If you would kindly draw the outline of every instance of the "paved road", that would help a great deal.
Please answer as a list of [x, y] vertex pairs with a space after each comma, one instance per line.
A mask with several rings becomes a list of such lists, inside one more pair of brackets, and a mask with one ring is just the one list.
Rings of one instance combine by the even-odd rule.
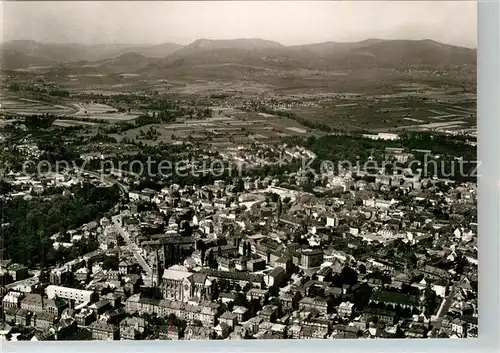
[[102, 174], [97, 172], [89, 171], [85, 171], [85, 172], [94, 177], [108, 184], [112, 185], [116, 184], [120, 189], [120, 191], [124, 194], [122, 195], [127, 195], [128, 193], [128, 187], [125, 185], [119, 182], [115, 179], [108, 175]]
[[446, 298], [444, 300], [438, 311], [436, 321], [435, 319], [434, 327], [431, 331], [429, 335], [429, 337], [434, 338], [436, 337], [439, 331], [443, 317], [447, 314], [450, 308], [453, 301], [453, 299], [457, 291], [456, 283], [453, 283], [451, 287], [450, 292]]
[[133, 253], [139, 264], [149, 276], [152, 274], [152, 269], [146, 261], [140, 252], [140, 248], [132, 241], [131, 241], [129, 233], [122, 227], [121, 222], [121, 218], [118, 216], [112, 216], [112, 220], [116, 230], [118, 231], [125, 241], [129, 250]]
[[[148, 276], [152, 276], [152, 269], [146, 261], [142, 255], [140, 249], [130, 238], [128, 231], [123, 228], [121, 221], [121, 217], [117, 215], [112, 217], [112, 221], [115, 228], [123, 238], [128, 248], [133, 254], [139, 264], [147, 274]], [[95, 172], [86, 172], [90, 175], [101, 180], [106, 183], [111, 184], [116, 184], [124, 195], [128, 195], [128, 187], [125, 185], [119, 182], [111, 176], [102, 174]]]

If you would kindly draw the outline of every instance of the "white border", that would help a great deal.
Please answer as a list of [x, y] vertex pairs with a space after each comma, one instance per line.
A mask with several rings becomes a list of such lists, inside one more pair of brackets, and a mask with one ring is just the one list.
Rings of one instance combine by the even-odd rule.
[[106, 352], [110, 353], [145, 352], [239, 352], [308, 352], [319, 351], [402, 352], [428, 352], [456, 350], [458, 352], [500, 352], [499, 270], [500, 206], [499, 200], [500, 172], [499, 154], [500, 116], [500, 34], [500, 0], [479, 0], [478, 5], [478, 127], [479, 135], [478, 158], [482, 163], [480, 168], [479, 191], [479, 260], [480, 264], [479, 277], [479, 339], [450, 340], [440, 339], [414, 340], [401, 340], [397, 339], [383, 340], [282, 340], [206, 341], [124, 341], [104, 342], [88, 341], [70, 342], [66, 341], [52, 342], [0, 342], [0, 353], [41, 352], [54, 353], [65, 352]]

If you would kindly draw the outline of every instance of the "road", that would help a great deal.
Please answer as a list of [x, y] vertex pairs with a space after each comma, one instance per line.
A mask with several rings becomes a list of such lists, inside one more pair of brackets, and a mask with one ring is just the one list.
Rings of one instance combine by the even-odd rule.
[[111, 185], [115, 185], [116, 184], [120, 189], [123, 195], [127, 195], [128, 193], [128, 187], [125, 185], [119, 182], [115, 179], [109, 176], [110, 175], [105, 175], [104, 173], [100, 173], [91, 171], [85, 171], [86, 173], [95, 178], [101, 180], [101, 181]]
[[115, 228], [123, 238], [128, 248], [133, 254], [139, 264], [148, 275], [151, 276], [152, 272], [151, 268], [142, 255], [138, 246], [132, 241], [131, 241], [129, 233], [122, 227], [121, 220], [121, 216], [113, 216], [112, 219]]
[[456, 283], [453, 283], [451, 287], [450, 292], [446, 298], [444, 300], [438, 311], [437, 316], [436, 314], [437, 317], [434, 323], [434, 327], [429, 334], [429, 337], [434, 338], [436, 337], [439, 331], [443, 317], [447, 314], [450, 308], [457, 290]]
[[[127, 245], [127, 247], [133, 254], [139, 264], [150, 277], [153, 271], [142, 255], [139, 247], [132, 241], [131, 241], [129, 233], [122, 226], [121, 219], [122, 218], [118, 215], [112, 217], [112, 221], [115, 228], [122, 237]], [[106, 183], [114, 185], [115, 184], [119, 187], [121, 192], [125, 195], [129, 194], [128, 193], [128, 187], [109, 176], [95, 172], [88, 171], [87, 173], [92, 176], [99, 179]]]

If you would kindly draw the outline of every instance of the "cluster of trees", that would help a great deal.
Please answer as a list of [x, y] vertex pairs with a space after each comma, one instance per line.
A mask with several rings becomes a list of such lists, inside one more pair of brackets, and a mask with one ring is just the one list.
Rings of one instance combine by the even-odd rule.
[[218, 263], [213, 251], [214, 250], [210, 250], [208, 253], [208, 255], [207, 255], [205, 260], [204, 258], [204, 251], [202, 251], [202, 263], [204, 264], [206, 263], [209, 267], [213, 269], [217, 269], [218, 267]]
[[35, 130], [47, 128], [51, 127], [56, 118], [54, 115], [48, 114], [43, 114], [41, 115], [30, 115], [25, 117], [24, 124], [29, 130]]
[[107, 257], [103, 260], [102, 267], [105, 270], [112, 270], [116, 271], [118, 270], [119, 262], [119, 258], [116, 256], [105, 256]]
[[70, 96], [70, 95], [69, 91], [65, 90], [57, 89], [53, 89], [53, 90], [48, 91], [49, 95], [58, 97], [69, 98]]
[[35, 198], [30, 201], [18, 198], [6, 201], [2, 210], [2, 222], [6, 224], [3, 228], [3, 247], [5, 251], [4, 256], [16, 262], [30, 266], [41, 263], [43, 253], [45, 263], [55, 262], [52, 244], [51, 235], [73, 229], [104, 215], [119, 201], [120, 195], [118, 187], [114, 186], [109, 188], [97, 187], [90, 184], [74, 185], [68, 194], [53, 196], [50, 201], [40, 198]]
[[106, 134], [100, 133], [102, 132], [98, 132], [98, 133], [90, 137], [86, 140], [87, 143], [91, 142], [106, 143], [117, 143], [117, 140], [113, 137]]
[[142, 129], [136, 137], [137, 140], [142, 139], [151, 140], [155, 141], [160, 135], [157, 130], [153, 127], [151, 126], [145, 133]]
[[54, 136], [53, 139], [43, 139], [38, 141], [37, 146], [42, 152], [38, 159], [41, 161], [47, 161], [51, 163], [55, 163], [57, 161], [66, 161], [68, 162], [76, 160], [79, 158], [79, 154], [75, 151], [73, 147], [65, 143], [64, 142], [62, 136]]
[[[300, 145], [314, 152], [317, 157], [310, 167], [319, 168], [321, 162], [326, 160], [334, 162], [333, 167], [337, 169], [339, 161], [347, 161], [354, 165], [358, 163], [362, 167], [369, 159], [381, 164], [385, 157], [385, 148], [389, 147], [404, 148], [409, 151], [418, 150], [430, 150], [437, 159], [423, 153], [414, 153], [414, 159], [419, 162], [411, 165], [414, 173], [418, 167], [422, 169], [426, 177], [435, 176], [449, 178], [459, 181], [475, 181], [474, 170], [478, 165], [474, 162], [477, 158], [477, 148], [470, 144], [466, 137], [458, 137], [428, 132], [408, 132], [401, 135], [399, 140], [375, 140], [364, 137], [361, 133], [353, 132], [350, 133], [335, 134], [319, 137], [311, 137], [307, 139], [293, 138], [286, 138], [285, 142], [290, 145]], [[456, 158], [462, 158], [465, 162], [461, 168]], [[397, 163], [398, 167], [409, 167], [409, 163]], [[389, 170], [391, 166], [386, 166]]]

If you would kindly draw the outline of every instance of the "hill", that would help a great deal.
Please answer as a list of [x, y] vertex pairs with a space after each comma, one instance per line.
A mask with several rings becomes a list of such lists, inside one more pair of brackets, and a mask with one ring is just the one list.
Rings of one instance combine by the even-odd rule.
[[68, 63], [82, 61], [98, 61], [112, 58], [124, 54], [132, 52], [148, 57], [155, 58], [166, 57], [182, 47], [181, 45], [171, 43], [167, 43], [152, 45], [109, 44], [102, 44], [90, 45], [70, 43], [65, 44], [51, 43], [42, 43], [34, 41], [24, 40], [16, 40], [7, 42], [2, 45], [2, 49], [8, 51], [39, 58], [59, 63]]
[[343, 43], [329, 42], [298, 46], [286, 47], [278, 43], [259, 40], [247, 40], [221, 41], [199, 40], [179, 50], [162, 60], [159, 67], [165, 69], [179, 68], [188, 69], [196, 66], [233, 64], [272, 69], [304, 69], [323, 70], [387, 68], [391, 69], [422, 68], [438, 69], [442, 68], [476, 64], [476, 50], [458, 47], [435, 42], [430, 40], [415, 41], [409, 40], [391, 40], [369, 39], [361, 42]]
[[40, 67], [51, 66], [57, 64], [55, 61], [50, 60], [17, 52], [8, 50], [0, 50], [0, 67], [4, 70], [9, 70], [26, 69], [32, 67]]
[[[316, 70], [321, 71], [371, 69], [404, 69], [417, 68], [440, 69], [461, 66], [476, 66], [476, 50], [439, 43], [431, 40], [394, 40], [368, 39], [363, 41], [342, 43], [329, 42], [287, 47], [279, 43], [262, 39], [249, 39], [219, 40], [199, 39], [186, 46], [168, 43], [157, 45], [96, 45], [88, 46], [77, 44], [45, 44], [29, 41], [19, 41], [9, 42], [4, 45], [9, 51], [21, 55], [20, 68], [26, 63], [31, 65], [35, 62], [46, 64], [51, 62], [64, 63], [67, 71], [73, 68], [78, 72], [82, 69], [105, 73], [141, 73], [151, 75], [163, 75], [182, 72], [182, 75], [201, 77], [205, 75], [217, 77], [216, 72], [224, 72], [224, 76], [239, 78], [267, 75], [293, 74], [296, 70]], [[204, 70], [212, 71], [205, 74]]]

